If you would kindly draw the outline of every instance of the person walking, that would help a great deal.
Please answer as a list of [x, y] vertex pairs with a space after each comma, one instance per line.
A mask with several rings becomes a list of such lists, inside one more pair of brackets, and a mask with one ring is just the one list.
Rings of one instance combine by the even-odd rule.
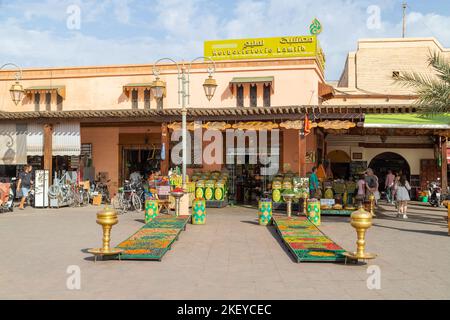
[[312, 168], [312, 172], [309, 179], [309, 183], [310, 195], [311, 198], [315, 198], [318, 190], [319, 190], [319, 182], [317, 174], [317, 169], [318, 168], [314, 167]]
[[385, 179], [385, 186], [387, 202], [392, 204], [394, 203], [393, 192], [394, 184], [395, 180], [395, 176], [392, 172], [392, 170], [388, 170], [388, 172]]
[[378, 178], [374, 173], [373, 169], [369, 168], [366, 171], [365, 182], [366, 180], [366, 187], [368, 191], [366, 195], [369, 196], [371, 195], [369, 194], [373, 194], [375, 198], [375, 205], [376, 207], [380, 198], [379, 187], [379, 183]]
[[24, 210], [25, 202], [28, 196], [31, 187], [32, 181], [32, 166], [27, 164], [28, 165], [25, 165], [23, 170], [19, 175], [19, 177], [17, 185], [17, 193], [21, 192], [21, 198], [20, 202], [19, 207], [20, 210]]
[[403, 218], [407, 220], [407, 204], [410, 199], [409, 192], [411, 190], [411, 186], [407, 180], [405, 175], [402, 175], [398, 181], [395, 186], [396, 192], [396, 198], [398, 202], [398, 210], [397, 217], [398, 217], [403, 214]]
[[357, 192], [356, 201], [359, 202], [358, 206], [363, 206], [365, 197], [366, 189], [365, 175], [363, 174], [361, 174], [358, 181], [357, 182]]

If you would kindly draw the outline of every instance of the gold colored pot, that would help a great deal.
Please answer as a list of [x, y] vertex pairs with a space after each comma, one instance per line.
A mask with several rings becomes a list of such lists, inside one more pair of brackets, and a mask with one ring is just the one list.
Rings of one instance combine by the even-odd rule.
[[118, 254], [122, 252], [120, 249], [110, 248], [111, 232], [112, 226], [118, 223], [118, 219], [117, 212], [112, 208], [107, 207], [97, 213], [96, 223], [102, 226], [103, 234], [103, 239], [102, 237], [103, 244], [102, 248], [93, 249], [87, 250], [96, 256], [99, 255], [103, 256], [104, 255], [114, 255]]
[[344, 255], [348, 258], [354, 260], [366, 260], [375, 258], [377, 255], [365, 252], [365, 247], [366, 243], [365, 238], [366, 231], [372, 226], [372, 214], [364, 209], [365, 208], [361, 207], [359, 209], [351, 214], [351, 226], [356, 229], [357, 237], [357, 242], [356, 240], [357, 248], [357, 252], [345, 252]]

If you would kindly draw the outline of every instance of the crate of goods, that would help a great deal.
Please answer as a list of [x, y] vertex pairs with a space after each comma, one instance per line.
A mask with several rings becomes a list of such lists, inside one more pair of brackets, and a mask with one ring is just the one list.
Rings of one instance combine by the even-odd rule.
[[198, 180], [196, 184], [195, 195], [196, 198], [200, 199], [204, 198], [204, 187], [205, 189], [204, 181], [202, 180]]
[[204, 193], [204, 197], [207, 201], [214, 200], [214, 195], [215, 181], [211, 180], [208, 180], [205, 184]]

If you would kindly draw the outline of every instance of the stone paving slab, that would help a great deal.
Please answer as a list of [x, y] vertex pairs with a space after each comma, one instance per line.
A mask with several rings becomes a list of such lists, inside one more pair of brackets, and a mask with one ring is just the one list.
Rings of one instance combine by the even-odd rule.
[[[367, 250], [378, 254], [378, 258], [365, 265], [307, 263], [297, 264], [273, 228], [258, 226], [256, 209], [244, 208], [207, 209], [208, 219], [206, 225], [196, 226], [188, 224], [175, 250], [169, 251], [162, 262], [142, 261], [94, 261], [86, 249], [101, 246], [101, 227], [95, 223], [97, 208], [28, 209], [0, 215], [0, 247], [3, 257], [0, 262], [0, 299], [450, 299], [450, 242], [447, 233], [446, 211], [415, 204], [409, 206], [409, 220], [396, 219], [394, 206], [381, 205], [373, 227], [367, 231]], [[349, 217], [323, 217], [320, 229], [345, 249], [354, 250], [356, 246], [356, 233], [349, 223]], [[111, 246], [115, 245], [143, 226], [144, 213], [128, 213], [119, 217], [119, 223], [113, 227]], [[66, 285], [71, 274], [67, 273], [69, 266], [78, 266], [81, 273], [81, 290], [69, 290]], [[368, 290], [369, 266], [379, 268], [381, 289]]]

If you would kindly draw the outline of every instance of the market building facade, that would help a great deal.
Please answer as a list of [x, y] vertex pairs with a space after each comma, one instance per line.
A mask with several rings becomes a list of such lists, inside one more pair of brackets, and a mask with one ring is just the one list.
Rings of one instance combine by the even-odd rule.
[[[201, 121], [207, 128], [219, 125], [247, 130], [280, 129], [279, 171], [306, 176], [312, 167], [328, 159], [335, 176], [345, 178], [358, 173], [363, 167], [372, 166], [383, 176], [386, 165], [409, 175], [417, 191], [429, 180], [442, 179], [443, 186], [447, 184], [446, 138], [450, 131], [449, 119], [422, 120], [415, 117], [414, 93], [392, 84], [398, 72], [413, 70], [427, 72], [426, 59], [429, 49], [449, 54], [435, 39], [397, 39], [361, 40], [355, 53], [349, 54], [341, 79], [337, 82], [327, 82], [324, 77], [325, 57], [315, 36], [215, 41], [205, 43], [205, 56], [213, 59], [188, 63], [158, 63], [159, 77], [165, 84], [163, 96], [157, 99], [152, 89], [154, 65], [134, 65], [33, 69], [24, 69], [20, 82], [24, 89], [24, 97], [17, 105], [10, 99], [8, 90], [14, 83], [15, 70], [0, 70], [1, 176], [13, 176], [22, 164], [29, 163], [58, 175], [61, 170], [82, 170], [84, 177], [91, 179], [100, 172], [108, 177], [110, 189], [114, 194], [133, 170], [167, 172], [172, 165], [169, 154], [176, 142], [170, 140], [173, 129], [179, 127], [181, 112], [178, 96], [179, 66], [190, 71], [190, 103], [188, 107], [188, 122]], [[250, 155], [248, 151], [235, 149], [223, 151], [224, 163], [189, 165], [189, 171], [220, 171], [227, 168], [225, 156]], [[205, 96], [202, 86], [209, 73], [212, 63], [214, 70], [213, 76], [217, 84], [216, 94], [209, 101]], [[232, 170], [237, 179], [245, 172], [259, 176], [259, 167], [243, 165]]]

